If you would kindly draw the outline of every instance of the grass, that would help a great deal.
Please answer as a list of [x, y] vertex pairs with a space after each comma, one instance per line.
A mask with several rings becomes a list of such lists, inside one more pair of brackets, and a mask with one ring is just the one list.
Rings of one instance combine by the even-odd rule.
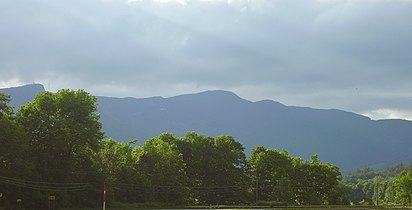
[[[145, 206], [138, 204], [129, 204], [126, 206], [122, 206], [107, 208], [107, 210], [125, 210], [148, 209], [224, 209], [228, 210], [241, 209], [265, 209], [270, 210], [268, 209], [283, 210], [403, 210], [403, 209], [407, 210], [411, 210], [412, 208], [408, 207], [387, 207], [365, 206], [326, 206], [312, 207], [306, 206], [298, 207], [292, 206], [294, 207], [276, 207], [254, 206], [245, 206], [241, 207], [231, 206], [198, 206], [184, 207], [168, 206], [170, 207], [162, 206], [157, 207], [153, 206]], [[99, 210], [102, 208], [85, 208], [83, 209], [60, 209], [63, 210]]]

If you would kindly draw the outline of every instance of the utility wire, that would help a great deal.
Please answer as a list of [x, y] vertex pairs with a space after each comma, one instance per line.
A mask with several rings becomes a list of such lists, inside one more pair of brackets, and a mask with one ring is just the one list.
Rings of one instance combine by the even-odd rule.
[[90, 184], [88, 183], [70, 183], [54, 182], [45, 182], [31, 181], [19, 179], [12, 178], [8, 177], [0, 176], [0, 181], [1, 179], [6, 180], [11, 180], [19, 182], [23, 182], [27, 183], [36, 184], [53, 185], [81, 185]]
[[31, 181], [16, 179], [8, 177], [0, 176], [0, 182], [6, 184], [24, 188], [42, 191], [58, 191], [62, 192], [80, 191], [84, 191], [90, 189], [91, 184], [87, 183], [65, 183], [43, 182], [39, 182]]

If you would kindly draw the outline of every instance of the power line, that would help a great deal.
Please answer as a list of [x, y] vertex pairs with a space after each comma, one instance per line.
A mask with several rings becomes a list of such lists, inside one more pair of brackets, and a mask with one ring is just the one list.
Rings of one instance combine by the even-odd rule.
[[74, 183], [76, 182], [71, 183], [63, 182], [65, 183], [61, 182], [46, 182], [34, 181], [30, 181], [26, 180], [18, 179], [2, 176], [0, 176], [0, 179], [7, 180], [12, 180], [22, 182], [36, 184], [53, 185], [81, 185], [90, 184], [88, 183]]
[[90, 189], [91, 185], [88, 183], [64, 183], [44, 182], [28, 181], [26, 180], [16, 179], [8, 177], [0, 176], [0, 182], [5, 183], [3, 184], [11, 185], [28, 189], [43, 191], [67, 192], [78, 191], [84, 191]]

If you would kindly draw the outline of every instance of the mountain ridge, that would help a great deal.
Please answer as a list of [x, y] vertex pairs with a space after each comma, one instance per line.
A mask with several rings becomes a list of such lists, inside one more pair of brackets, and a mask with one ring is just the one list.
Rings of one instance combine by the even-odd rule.
[[[412, 121], [391, 119], [387, 120], [373, 120], [365, 116], [354, 113], [336, 109], [316, 109], [308, 107], [288, 106], [272, 100], [263, 100], [254, 102], [244, 99], [229, 91], [213, 90], [199, 93], [187, 94], [165, 98], [161, 97], [138, 98], [128, 97], [123, 98], [98, 96], [98, 110], [101, 115], [101, 121], [107, 136], [123, 141], [127, 141], [134, 138], [145, 140], [156, 136], [163, 132], [170, 132], [182, 137], [187, 131], [193, 131], [211, 136], [230, 135], [240, 141], [245, 147], [247, 152], [259, 145], [279, 149], [286, 149], [293, 155], [308, 158], [312, 154], [319, 154], [321, 160], [335, 164], [345, 171], [367, 166], [384, 167], [394, 162], [412, 161], [412, 143], [410, 136], [412, 136]], [[18, 92], [27, 89], [42, 91], [42, 89], [30, 86], [26, 86], [13, 93], [19, 97], [26, 94]], [[13, 95], [12, 104], [16, 102]]]
[[45, 89], [43, 85], [39, 84], [27, 84], [29, 85], [17, 86], [18, 87], [1, 88], [0, 91], [10, 95], [12, 96], [10, 103], [10, 105], [14, 107], [16, 111], [20, 106], [29, 102], [33, 100], [36, 94], [40, 93], [41, 92], [45, 92]]

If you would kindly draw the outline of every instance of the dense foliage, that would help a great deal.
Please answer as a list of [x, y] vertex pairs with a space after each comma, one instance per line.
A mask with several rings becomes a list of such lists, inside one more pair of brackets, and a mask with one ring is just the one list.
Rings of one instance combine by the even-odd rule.
[[373, 205], [411, 205], [412, 185], [412, 165], [407, 165], [402, 163], [386, 169], [380, 170], [376, 170], [369, 168], [361, 169], [355, 172], [350, 173], [345, 176], [342, 181], [345, 186], [346, 197], [354, 204]]
[[[0, 92], [0, 206], [9, 209], [20, 206], [30, 209], [45, 209], [51, 203], [59, 207], [96, 207], [101, 205], [101, 200], [103, 185], [107, 187], [107, 201], [109, 206], [116, 202], [127, 203], [163, 203], [171, 205], [254, 204], [264, 203], [274, 205], [313, 205], [346, 204], [350, 201], [358, 203], [372, 202], [376, 196], [383, 202], [397, 202], [410, 203], [412, 190], [412, 171], [406, 171], [387, 176], [379, 183], [380, 194], [373, 188], [377, 175], [369, 172], [348, 175], [342, 183], [342, 177], [338, 168], [334, 165], [322, 163], [317, 156], [313, 155], [310, 161], [290, 156], [287, 152], [259, 146], [252, 150], [247, 160], [243, 145], [230, 136], [211, 137], [191, 132], [180, 138], [170, 133], [164, 133], [147, 141], [141, 146], [137, 146], [135, 140], [125, 143], [108, 138], [104, 140], [96, 104], [96, 98], [84, 91], [62, 90], [56, 93], [45, 92], [36, 96], [35, 100], [20, 108], [17, 113], [13, 113], [13, 109], [7, 105], [11, 97]], [[56, 196], [57, 200], [47, 201], [50, 195]]]

